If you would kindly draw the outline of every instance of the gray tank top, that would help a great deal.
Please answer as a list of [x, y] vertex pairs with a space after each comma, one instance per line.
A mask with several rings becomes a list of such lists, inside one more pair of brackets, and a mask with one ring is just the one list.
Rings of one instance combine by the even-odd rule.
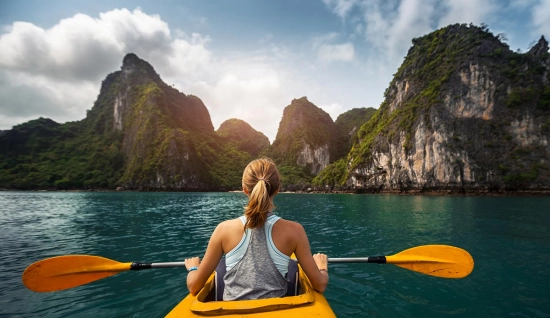
[[281, 274], [270, 257], [267, 246], [265, 230], [264, 225], [249, 231], [251, 236], [249, 245], [243, 257], [234, 267], [227, 271], [224, 277], [224, 286], [223, 300], [243, 300], [281, 297], [285, 295], [287, 288], [287, 281]]

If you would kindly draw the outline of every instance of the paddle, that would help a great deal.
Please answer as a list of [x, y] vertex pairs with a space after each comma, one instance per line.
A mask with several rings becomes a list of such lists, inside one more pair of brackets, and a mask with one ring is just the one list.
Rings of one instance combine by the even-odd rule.
[[433, 276], [447, 278], [462, 278], [467, 276], [472, 272], [474, 265], [474, 261], [470, 254], [466, 251], [456, 247], [444, 245], [425, 245], [408, 249], [391, 256], [380, 256], [357, 258], [328, 258], [328, 263], [368, 263], [391, 264], [414, 271]]
[[[144, 263], [134, 262], [122, 263], [98, 256], [84, 255], [66, 255], [45, 259], [32, 264], [26, 268], [22, 276], [23, 283], [28, 289], [38, 292], [48, 292], [62, 290], [75, 287], [117, 274], [122, 271], [161, 268], [184, 267], [184, 262], [152, 263]], [[360, 258], [329, 258], [328, 263], [353, 263], [357, 262], [378, 263], [390, 263], [411, 270], [434, 276], [449, 278], [459, 278], [467, 276], [473, 269], [473, 259], [467, 251], [456, 247], [441, 245], [426, 245], [409, 249], [392, 256], [380, 256]]]
[[23, 274], [22, 279], [25, 286], [29, 289], [38, 292], [48, 292], [62, 290], [82, 285], [107, 277], [111, 276], [123, 271], [159, 268], [185, 267], [185, 262], [145, 263], [134, 262], [122, 263], [109, 259], [97, 256], [87, 255], [65, 255], [46, 259], [33, 263], [26, 268]]

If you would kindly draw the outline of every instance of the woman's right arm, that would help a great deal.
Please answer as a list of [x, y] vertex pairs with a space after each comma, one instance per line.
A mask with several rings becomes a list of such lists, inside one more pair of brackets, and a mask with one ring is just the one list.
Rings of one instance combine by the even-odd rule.
[[322, 293], [327, 287], [329, 278], [328, 275], [328, 267], [327, 256], [324, 254], [317, 254], [313, 257], [312, 255], [308, 239], [305, 231], [302, 225], [295, 223], [296, 228], [294, 232], [296, 235], [296, 248], [295, 253], [300, 265], [312, 284], [314, 289]]
[[185, 260], [187, 269], [197, 265], [198, 269], [188, 273], [187, 278], [187, 285], [191, 294], [196, 295], [204, 285], [206, 281], [214, 271], [220, 260], [223, 255], [222, 241], [224, 224], [222, 221], [216, 228], [212, 234], [210, 239], [203, 259], [199, 264], [199, 258], [193, 258]]

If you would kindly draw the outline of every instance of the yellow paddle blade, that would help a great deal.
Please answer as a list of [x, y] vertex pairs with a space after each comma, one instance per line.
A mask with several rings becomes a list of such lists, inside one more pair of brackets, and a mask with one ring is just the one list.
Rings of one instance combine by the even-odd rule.
[[403, 251], [395, 255], [386, 257], [386, 262], [404, 268], [433, 276], [448, 278], [462, 278], [467, 276], [472, 272], [474, 265], [474, 261], [471, 255], [466, 251], [460, 248], [444, 245], [426, 245], [412, 248]]
[[29, 265], [24, 272], [22, 278], [24, 285], [29, 289], [38, 292], [48, 292], [62, 290], [78, 286], [116, 274], [121, 271], [129, 270], [131, 263], [120, 263], [116, 261], [101, 257], [88, 255], [66, 255], [45, 259]]

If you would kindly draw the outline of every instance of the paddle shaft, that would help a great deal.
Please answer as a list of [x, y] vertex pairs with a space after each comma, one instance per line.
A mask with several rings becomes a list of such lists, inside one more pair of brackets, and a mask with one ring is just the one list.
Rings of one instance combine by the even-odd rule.
[[[367, 257], [345, 258], [328, 258], [328, 263], [377, 263], [381, 264], [386, 263], [386, 256], [374, 256], [372, 257]], [[153, 263], [149, 263], [133, 262], [130, 266], [130, 270], [138, 270], [158, 268], [164, 268], [185, 267], [185, 262], [175, 262]]]
[[328, 263], [375, 263], [382, 264], [386, 263], [386, 257], [384, 256], [373, 256], [369, 257], [365, 257], [345, 258], [328, 258]]
[[[391, 263], [400, 263], [399, 260], [388, 262], [386, 256], [372, 256], [368, 257], [361, 257], [339, 258], [327, 258], [328, 263], [376, 263], [380, 264]], [[131, 264], [130, 270], [136, 270], [156, 268], [164, 268], [181, 267], [185, 267], [185, 262], [176, 262], [154, 263], [143, 263], [135, 262]], [[400, 261], [406, 263], [413, 262], [417, 262], [419, 263], [423, 261], [411, 260]]]
[[157, 268], [168, 268], [181, 267], [185, 267], [185, 262], [174, 262], [154, 263], [148, 263], [132, 262], [130, 266], [130, 270], [139, 270]]

